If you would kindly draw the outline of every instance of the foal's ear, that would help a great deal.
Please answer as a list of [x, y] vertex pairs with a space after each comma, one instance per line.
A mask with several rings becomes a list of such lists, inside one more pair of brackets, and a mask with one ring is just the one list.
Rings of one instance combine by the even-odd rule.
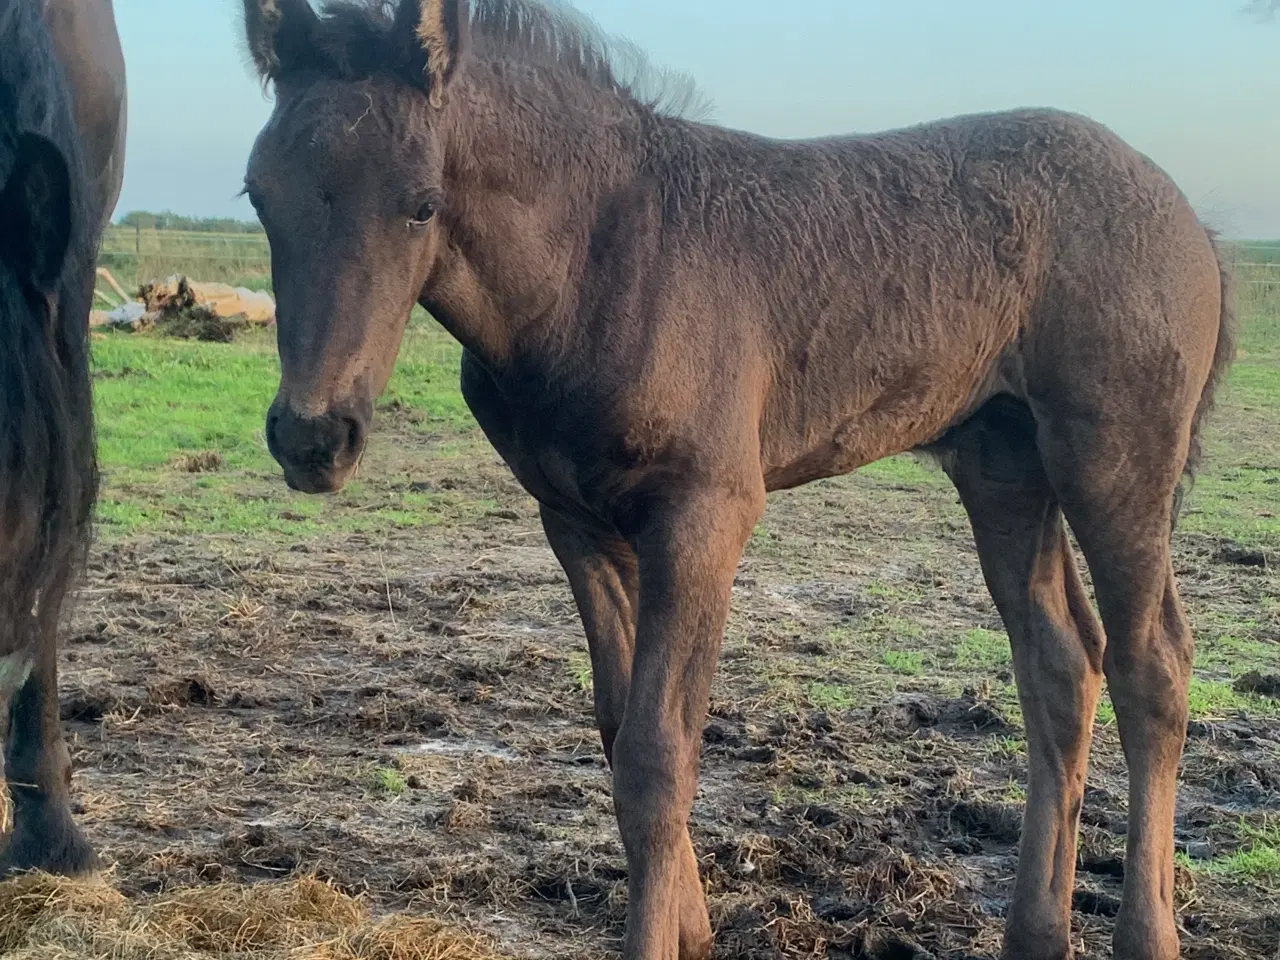
[[420, 69], [432, 105], [438, 107], [443, 104], [444, 92], [456, 74], [467, 51], [470, 38], [470, 12], [468, 0], [401, 0], [396, 17], [396, 31], [407, 38], [413, 51], [413, 66], [415, 71]]
[[308, 0], [244, 0], [244, 13], [246, 40], [250, 54], [263, 81], [277, 79], [291, 64], [300, 60], [319, 19]]
[[57, 285], [68, 250], [72, 228], [71, 177], [62, 151], [48, 139], [32, 133], [25, 133], [18, 139], [15, 161], [0, 194], [0, 254], [25, 282], [44, 293], [52, 293]]

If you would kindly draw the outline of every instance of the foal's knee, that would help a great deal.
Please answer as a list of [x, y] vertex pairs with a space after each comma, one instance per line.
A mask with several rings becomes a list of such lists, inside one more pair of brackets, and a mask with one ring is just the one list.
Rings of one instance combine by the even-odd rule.
[[686, 763], [678, 746], [664, 741], [662, 737], [651, 737], [645, 742], [623, 727], [613, 745], [613, 782], [615, 806], [623, 831], [662, 832], [664, 828], [676, 826], [683, 827], [696, 785], [696, 771]]

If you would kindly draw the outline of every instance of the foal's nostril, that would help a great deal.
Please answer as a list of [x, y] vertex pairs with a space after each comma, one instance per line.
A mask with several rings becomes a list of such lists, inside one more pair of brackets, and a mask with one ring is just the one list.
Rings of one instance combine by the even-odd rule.
[[275, 451], [279, 449], [278, 432], [280, 417], [278, 413], [272, 412], [268, 414], [266, 425], [266, 438], [269, 450]]
[[347, 417], [343, 419], [347, 429], [346, 446], [346, 452], [353, 455], [360, 453], [364, 445], [365, 429], [361, 421], [353, 417]]

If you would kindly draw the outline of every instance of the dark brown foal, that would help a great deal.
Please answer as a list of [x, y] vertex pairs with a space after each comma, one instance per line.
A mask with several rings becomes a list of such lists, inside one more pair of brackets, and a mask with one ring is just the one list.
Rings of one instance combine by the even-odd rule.
[[[360, 462], [376, 399], [387, 384], [411, 306], [421, 303], [463, 344], [462, 393], [488, 438], [543, 509], [545, 531], [570, 580], [591, 648], [596, 704], [630, 876], [625, 960], [703, 960], [713, 943], [687, 823], [696, 788], [700, 739], [736, 565], [768, 492], [847, 472], [901, 450], [930, 449], [946, 463], [972, 519], [987, 581], [1011, 635], [1031, 754], [1027, 824], [1007, 931], [1006, 960], [1061, 960], [1068, 956], [1076, 834], [1093, 716], [1103, 674], [1108, 678], [1131, 771], [1129, 855], [1116, 949], [1119, 960], [1175, 960], [1172, 815], [1192, 647], [1169, 567], [1169, 537], [1180, 479], [1193, 468], [1205, 412], [1233, 354], [1230, 306], [1213, 240], [1169, 177], [1106, 129], [1084, 118], [1047, 109], [967, 117], [869, 136], [781, 142], [692, 121], [641, 95], [614, 70], [614, 44], [563, 6], [532, 0], [333, 0], [319, 14], [304, 0], [245, 0], [247, 44], [278, 102], [250, 157], [245, 184], [271, 241], [282, 374], [266, 437], [291, 487], [317, 493], [340, 489]], [[1070, 552], [1064, 521], [1075, 531], [1096, 584], [1105, 641]]]

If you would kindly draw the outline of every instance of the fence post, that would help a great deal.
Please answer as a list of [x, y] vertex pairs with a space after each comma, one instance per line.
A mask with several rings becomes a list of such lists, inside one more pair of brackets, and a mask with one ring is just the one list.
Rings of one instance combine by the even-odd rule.
[[141, 218], [135, 224], [135, 287], [140, 288], [142, 283], [141, 244]]

